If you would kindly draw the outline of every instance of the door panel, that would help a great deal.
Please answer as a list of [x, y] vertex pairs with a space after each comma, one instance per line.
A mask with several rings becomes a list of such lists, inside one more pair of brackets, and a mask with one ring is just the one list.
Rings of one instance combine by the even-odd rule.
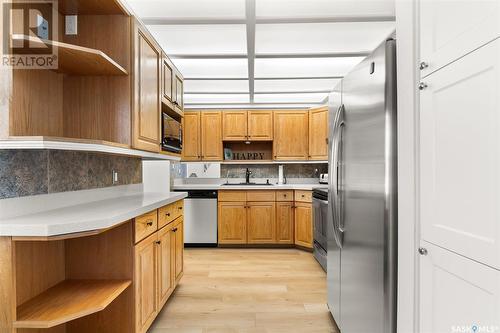
[[222, 116], [220, 111], [202, 111], [201, 114], [201, 134], [202, 156], [202, 160], [214, 160], [219, 161], [223, 159], [222, 138]]
[[310, 248], [312, 248], [312, 244], [313, 240], [312, 235], [313, 235], [312, 220], [312, 204], [308, 203], [301, 203], [297, 202], [295, 205], [295, 244], [298, 245]]
[[275, 202], [247, 202], [248, 210], [247, 217], [248, 239], [248, 244], [256, 244], [275, 243], [276, 227], [275, 219], [276, 211]]
[[248, 135], [250, 140], [255, 141], [269, 141], [273, 140], [273, 115], [272, 111], [248, 111]]
[[306, 160], [308, 157], [308, 111], [274, 111], [274, 137], [273, 144], [274, 156], [276, 160]]
[[183, 220], [181, 217], [174, 227], [175, 242], [174, 247], [175, 245], [175, 281], [179, 281], [182, 276], [183, 271], [184, 245], [184, 233]]
[[182, 159], [186, 161], [196, 161], [201, 159], [201, 135], [200, 112], [185, 112], [183, 119], [183, 140]]
[[322, 160], [326, 161], [328, 158], [328, 108], [321, 108], [319, 109], [314, 109], [309, 111], [309, 160]]
[[234, 141], [243, 141], [247, 140], [248, 135], [247, 130], [247, 111], [223, 111], [223, 140]]
[[293, 203], [291, 202], [276, 202], [276, 242], [283, 244], [294, 244], [294, 226], [293, 207], [292, 209]]
[[172, 250], [172, 227], [165, 227], [158, 232], [157, 257], [158, 263], [157, 270], [158, 288], [157, 292], [158, 298], [158, 309], [161, 309], [166, 302], [174, 287], [174, 275], [172, 269], [175, 258], [174, 253]]
[[157, 311], [156, 296], [156, 265], [157, 261], [156, 256], [156, 246], [157, 234], [155, 233], [138, 244], [135, 249], [136, 301], [136, 323], [138, 332], [145, 332], [154, 319]]
[[431, 75], [424, 80], [428, 87], [420, 93], [420, 135], [421, 207], [422, 239], [496, 268], [500, 268], [500, 206], [500, 143], [500, 41], [495, 41]]
[[[500, 271], [481, 264], [429, 243], [422, 241], [421, 246], [427, 250], [428, 254], [420, 257], [420, 331], [427, 333], [456, 332], [497, 332], [500, 328]], [[472, 326], [478, 327], [475, 331]]]
[[173, 78], [172, 80], [173, 73], [171, 65], [170, 65], [166, 59], [164, 59], [163, 62], [163, 98], [164, 98], [169, 101], [172, 101], [172, 94], [173, 90], [172, 88], [172, 84]]
[[245, 202], [219, 202], [218, 207], [218, 243], [223, 244], [243, 244], [247, 243], [247, 211]]
[[461, 57], [500, 36], [500, 2], [496, 0], [482, 0], [480, 1], [420, 1], [420, 38], [421, 61], [425, 62], [430, 66], [422, 70], [422, 75], [425, 76]]

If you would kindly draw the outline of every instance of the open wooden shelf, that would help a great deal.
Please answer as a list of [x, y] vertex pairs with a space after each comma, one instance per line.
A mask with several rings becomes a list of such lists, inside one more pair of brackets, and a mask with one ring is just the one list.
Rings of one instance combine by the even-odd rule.
[[27, 41], [34, 47], [39, 46], [42, 50], [46, 44], [57, 48], [58, 60], [58, 68], [53, 70], [59, 73], [86, 76], [101, 76], [128, 75], [127, 71], [102, 51], [85, 47], [65, 43], [56, 41], [43, 40], [25, 35], [12, 35], [12, 41]]
[[39, 295], [17, 307], [17, 319], [14, 323], [14, 328], [50, 328], [103, 310], [113, 302], [131, 284], [131, 280], [66, 280], [47, 290]]

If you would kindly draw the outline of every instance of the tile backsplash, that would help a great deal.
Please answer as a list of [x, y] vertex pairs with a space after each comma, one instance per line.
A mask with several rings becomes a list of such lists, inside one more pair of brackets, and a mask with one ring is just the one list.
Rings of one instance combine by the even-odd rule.
[[[221, 164], [221, 178], [229, 177], [230, 178], [245, 178], [246, 167], [252, 171], [252, 177], [259, 178], [278, 178], [278, 164]], [[304, 164], [284, 164], [284, 175], [288, 178], [318, 178], [320, 173], [327, 173], [328, 165], [324, 163]]]
[[[135, 184], [142, 183], [142, 162], [140, 158], [85, 152], [56, 150], [0, 150], [0, 199], [50, 193], [100, 188], [116, 185]], [[118, 172], [118, 181], [113, 185], [112, 170]]]

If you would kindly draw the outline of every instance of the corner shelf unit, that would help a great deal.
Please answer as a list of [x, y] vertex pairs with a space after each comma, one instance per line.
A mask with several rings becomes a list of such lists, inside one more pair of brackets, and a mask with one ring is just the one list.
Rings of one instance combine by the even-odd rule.
[[37, 296], [17, 307], [17, 319], [14, 323], [14, 328], [50, 328], [103, 310], [131, 285], [131, 280], [66, 280], [49, 289]]
[[58, 68], [54, 69], [55, 72], [73, 75], [88, 76], [103, 76], [128, 75], [128, 72], [120, 65], [102, 51], [94, 49], [56, 41], [45, 40], [41, 40], [37, 38], [24, 35], [12, 35], [12, 41], [17, 42], [28, 42], [31, 46], [43, 48], [46, 45], [50, 45], [57, 49], [58, 61]]

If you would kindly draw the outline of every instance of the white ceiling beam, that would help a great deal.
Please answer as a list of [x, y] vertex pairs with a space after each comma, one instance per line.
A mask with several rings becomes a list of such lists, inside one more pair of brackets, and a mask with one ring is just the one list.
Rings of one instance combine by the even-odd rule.
[[[344, 77], [342, 76], [312, 76], [310, 77], [274, 77], [258, 78], [254, 78], [254, 81], [261, 80], [293, 80], [316, 79], [341, 79]], [[224, 80], [249, 80], [249, 78], [247, 77], [234, 78], [226, 77], [228, 78], [223, 78], [217, 77], [219, 78], [203, 77], [186, 77], [185, 76], [184, 81], [190, 80], [194, 81], [198, 81], [217, 80], [215, 81]]]
[[[270, 94], [268, 95], [277, 94], [297, 94], [320, 93], [329, 93], [332, 91], [330, 90], [307, 90], [299, 91], [301, 90], [297, 90], [293, 91], [280, 91], [254, 92], [254, 95], [265, 94]], [[208, 92], [200, 91], [194, 92], [184, 91], [184, 94], [199, 95], [211, 95], [215, 94], [226, 95], [236, 95], [245, 94], [249, 93], [246, 91], [235, 92], [237, 91], [228, 92], [224, 91], [225, 92], [218, 91]]]
[[[355, 22], [353, 23], [361, 22], [391, 22], [395, 21], [395, 16], [343, 16], [339, 17], [327, 17], [279, 18], [255, 18], [256, 24], [270, 24], [303, 23], [348, 23]], [[202, 18], [172, 18], [150, 17], [143, 17], [142, 20], [146, 25], [200, 25], [223, 24], [247, 24], [247, 19], [224, 19]]]
[[[261, 59], [284, 58], [331, 58], [354, 57], [368, 56], [371, 53], [368, 51], [357, 51], [355, 52], [342, 52], [320, 53], [293, 53], [295, 54], [288, 53], [280, 54], [282, 53], [268, 54], [254, 54], [254, 58]], [[169, 54], [169, 58], [174, 59], [244, 59], [250, 56], [246, 54]]]
[[255, 58], [255, 48], [256, 14], [256, 7], [255, 0], [246, 0], [246, 22], [247, 44], [248, 70], [250, 101], [252, 104], [254, 101], [254, 80]]

